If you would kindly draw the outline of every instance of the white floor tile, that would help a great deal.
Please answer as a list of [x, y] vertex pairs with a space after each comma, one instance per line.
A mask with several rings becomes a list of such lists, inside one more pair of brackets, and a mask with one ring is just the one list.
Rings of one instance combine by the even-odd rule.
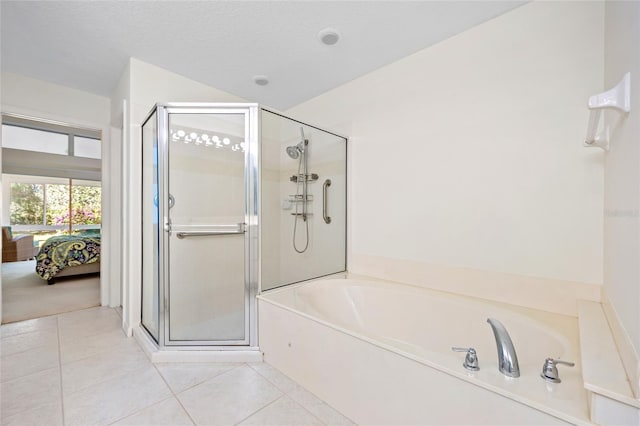
[[16, 353], [2, 357], [0, 361], [0, 382], [3, 382], [32, 374], [44, 370], [54, 368], [58, 368], [59, 364], [59, 353], [57, 345], [48, 345], [30, 349], [26, 351]]
[[117, 349], [99, 353], [82, 359], [63, 364], [62, 369], [62, 374], [63, 394], [68, 395], [74, 393], [89, 386], [113, 379], [119, 379], [126, 380], [128, 375], [141, 369], [150, 367], [151, 364], [147, 357], [141, 349], [135, 345], [127, 345]]
[[65, 425], [107, 425], [115, 422], [119, 425], [193, 425], [238, 424], [304, 425], [308, 424], [353, 425], [348, 419], [267, 363], [244, 364], [230, 363], [169, 363], [152, 365], [134, 340], [126, 337], [121, 330], [121, 319], [115, 310], [108, 308], [93, 308], [86, 310], [2, 326], [0, 380], [2, 425], [45, 425], [50, 426]]
[[58, 318], [60, 326], [69, 327], [77, 327], [88, 321], [96, 321], [102, 318], [112, 318], [117, 314], [113, 308], [105, 307], [96, 307], [92, 308], [84, 309], [66, 313], [59, 314]]
[[62, 343], [73, 341], [81, 338], [99, 335], [105, 333], [121, 329], [122, 320], [113, 308], [99, 307], [68, 313], [58, 315], [60, 339]]
[[126, 348], [139, 347], [133, 338], [127, 338], [119, 328], [109, 332], [80, 338], [70, 341], [60, 341], [61, 361], [64, 364], [99, 354], [105, 351], [119, 350], [123, 350]]
[[159, 363], [154, 364], [173, 391], [176, 394], [196, 385], [204, 382], [211, 378], [245, 364], [229, 363]]
[[61, 401], [58, 402], [44, 405], [21, 412], [6, 418], [2, 412], [1, 422], [2, 426], [41, 426], [45, 425], [50, 426], [63, 426], [63, 419]]
[[201, 384], [191, 388], [179, 394], [178, 398], [193, 420], [199, 425], [223, 425], [234, 424], [244, 419], [281, 396], [281, 392], [251, 368], [247, 366], [241, 366], [211, 379]]
[[30, 375], [7, 381], [0, 384], [1, 395], [0, 402], [0, 411], [3, 417], [10, 417], [25, 411], [49, 404], [55, 404], [60, 402], [61, 396], [59, 368], [54, 368]]
[[279, 389], [283, 392], [286, 393], [293, 391], [299, 385], [294, 381], [285, 375], [275, 368], [265, 362], [260, 363], [250, 363], [249, 366], [255, 370], [273, 384]]
[[288, 396], [298, 403], [324, 423], [328, 425], [354, 425], [354, 423], [310, 392], [301, 386], [297, 385], [295, 389], [287, 394]]
[[0, 341], [0, 354], [2, 357], [25, 351], [42, 346], [58, 346], [58, 336], [55, 329], [48, 329], [19, 334], [3, 338]]
[[35, 331], [50, 330], [52, 329], [57, 330], [57, 316], [51, 316], [7, 324], [0, 326], [0, 334], [2, 338]]
[[167, 399], [140, 411], [113, 424], [112, 426], [192, 426], [193, 424], [189, 417], [175, 397]]
[[153, 404], [171, 396], [171, 392], [155, 369], [150, 366], [127, 376], [126, 381], [119, 378], [110, 380], [87, 387], [75, 393], [64, 396], [65, 425], [106, 425], [130, 415]]
[[290, 398], [285, 395], [266, 407], [251, 416], [239, 425], [274, 425], [285, 426], [324, 425], [321, 421]]

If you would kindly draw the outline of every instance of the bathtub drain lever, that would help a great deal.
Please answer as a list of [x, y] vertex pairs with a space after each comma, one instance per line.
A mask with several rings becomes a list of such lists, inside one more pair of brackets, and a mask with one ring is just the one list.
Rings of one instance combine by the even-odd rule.
[[480, 369], [478, 363], [477, 351], [473, 348], [452, 347], [451, 349], [455, 352], [466, 352], [465, 359], [463, 365], [466, 369], [473, 371], [477, 371]]

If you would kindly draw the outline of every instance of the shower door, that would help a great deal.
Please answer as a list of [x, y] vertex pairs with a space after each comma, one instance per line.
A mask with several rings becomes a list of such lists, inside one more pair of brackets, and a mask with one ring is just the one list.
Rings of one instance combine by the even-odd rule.
[[255, 155], [250, 149], [251, 141], [257, 141], [254, 123], [255, 108], [245, 106], [203, 107], [167, 106], [159, 121], [161, 127], [169, 131], [158, 139], [167, 142], [161, 147], [165, 160], [161, 178], [162, 210], [164, 233], [164, 280], [165, 300], [164, 344], [168, 346], [213, 345], [226, 346], [253, 345], [250, 314], [252, 310], [251, 285], [253, 269], [249, 263], [251, 248], [251, 225], [256, 223], [255, 204], [250, 194], [255, 184]]

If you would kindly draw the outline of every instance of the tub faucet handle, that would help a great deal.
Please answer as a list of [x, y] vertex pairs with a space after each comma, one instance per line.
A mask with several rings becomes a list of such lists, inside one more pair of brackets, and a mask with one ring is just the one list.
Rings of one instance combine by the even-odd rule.
[[466, 369], [473, 371], [479, 370], [478, 359], [477, 354], [475, 349], [473, 348], [452, 347], [451, 349], [455, 352], [466, 352], [465, 359], [463, 365]]
[[556, 383], [561, 383], [556, 365], [561, 364], [566, 365], [571, 367], [575, 366], [575, 363], [561, 360], [557, 360], [552, 358], [547, 358], [543, 365], [542, 371], [540, 375], [544, 380]]

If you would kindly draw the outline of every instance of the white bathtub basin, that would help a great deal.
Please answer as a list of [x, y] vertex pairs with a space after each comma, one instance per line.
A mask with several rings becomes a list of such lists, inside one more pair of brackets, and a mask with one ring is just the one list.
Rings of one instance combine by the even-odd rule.
[[[444, 293], [401, 284], [359, 279], [325, 279], [266, 293], [260, 296], [260, 344], [267, 360], [360, 423], [449, 423], [494, 424], [503, 422], [532, 423], [547, 423], [560, 419], [572, 423], [588, 423], [589, 414], [581, 375], [577, 323], [576, 318]], [[378, 350], [386, 351], [377, 362], [387, 366], [401, 362], [396, 371], [386, 370], [366, 387], [385, 386], [402, 390], [409, 383], [412, 388], [396, 402], [391, 394], [386, 397], [390, 411], [381, 404], [372, 412], [352, 401], [340, 401], [340, 390], [368, 381], [368, 377], [354, 377], [347, 380], [328, 380], [331, 374], [346, 375], [332, 371], [316, 372], [328, 366], [349, 373], [357, 369], [343, 366], [372, 363]], [[496, 318], [505, 325], [517, 350], [521, 374], [520, 378], [509, 378], [498, 372], [496, 345], [491, 328], [486, 321], [488, 317]], [[450, 395], [426, 412], [400, 418], [403, 414], [416, 410], [394, 406], [406, 401], [409, 405], [415, 392]], [[546, 383], [539, 377], [542, 365], [547, 356], [575, 362], [575, 368], [559, 367], [562, 384]], [[471, 372], [463, 368], [464, 353], [452, 353], [451, 346], [475, 347], [479, 357], [480, 371]], [[459, 405], [461, 395], [476, 393], [474, 386], [491, 392], [493, 396], [476, 396], [480, 408], [474, 408], [471, 402]], [[415, 379], [426, 373], [425, 369], [444, 373], [459, 380], [435, 378]], [[504, 407], [517, 400], [514, 419]], [[522, 403], [534, 409], [525, 416], [519, 408]], [[360, 342], [352, 347], [345, 335]], [[541, 411], [556, 417], [537, 418]], [[390, 360], [389, 351], [403, 360]], [[294, 362], [295, 357], [307, 360], [308, 364]], [[479, 410], [485, 413], [481, 419], [473, 414]], [[375, 349], [362, 347], [362, 340]], [[341, 333], [334, 342], [331, 333]], [[365, 391], [353, 387], [352, 394]], [[435, 383], [430, 389], [424, 380]], [[496, 394], [506, 398], [495, 399]], [[331, 332], [319, 329], [320, 325]]]

